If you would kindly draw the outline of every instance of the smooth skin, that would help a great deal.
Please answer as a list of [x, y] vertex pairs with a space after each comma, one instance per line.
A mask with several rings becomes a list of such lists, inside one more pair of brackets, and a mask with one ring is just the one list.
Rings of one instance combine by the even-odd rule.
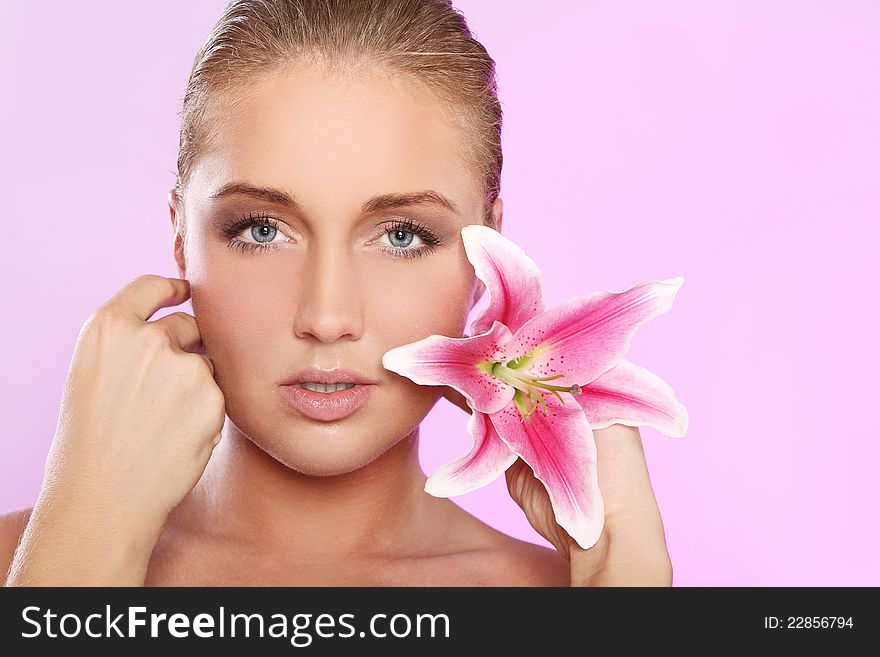
[[[469, 413], [466, 402], [451, 388], [422, 386], [380, 367], [383, 352], [432, 334], [462, 335], [468, 313], [484, 291], [464, 253], [460, 228], [481, 222], [482, 189], [462, 160], [462, 132], [432, 98], [408, 83], [363, 70], [351, 75], [300, 67], [254, 81], [245, 98], [224, 108], [213, 139], [197, 160], [185, 199], [168, 198], [179, 279], [145, 274], [124, 287], [86, 322], [77, 341], [41, 491], [33, 508], [0, 515], [0, 574], [8, 569], [7, 585], [509, 585], [514, 586], [671, 585], [672, 570], [637, 428], [615, 425], [596, 432], [600, 483], [606, 506], [605, 530], [594, 548], [582, 551], [555, 521], [545, 489], [521, 460], [506, 471], [508, 490], [535, 529], [557, 549], [515, 539], [483, 523], [450, 500], [427, 495], [418, 456], [419, 424], [442, 396]], [[278, 389], [282, 379], [311, 364], [355, 368], [377, 381], [369, 404], [345, 420], [325, 424], [300, 415], [281, 402]], [[278, 226], [276, 247], [256, 254], [229, 248], [228, 223], [244, 215], [269, 212]], [[441, 238], [440, 245], [416, 259], [390, 255], [388, 221], [411, 216]], [[454, 210], [423, 206], [364, 211], [361, 204], [376, 195], [434, 189], [454, 202]], [[237, 194], [214, 199], [216, 191], [233, 180], [295, 193], [297, 208]], [[191, 300], [195, 316], [179, 311], [152, 321], [158, 309]], [[499, 231], [503, 223], [500, 197], [491, 209]], [[244, 228], [236, 239], [253, 243], [253, 232]], [[187, 240], [177, 235], [185, 216]]]
[[[157, 309], [185, 302], [189, 289], [187, 281], [145, 274], [126, 286], [87, 321], [79, 336], [64, 392], [58, 431], [48, 456], [44, 485], [35, 507], [0, 516], [0, 554], [11, 567], [5, 585], [144, 585], [151, 555], [174, 508], [183, 500], [201, 476], [220, 438], [224, 415], [223, 395], [214, 380], [211, 359], [190, 350], [202, 347], [194, 317], [181, 311], [148, 322]], [[555, 521], [546, 491], [523, 460], [519, 459], [505, 472], [510, 495], [524, 511], [531, 525], [569, 561], [570, 584], [592, 586], [671, 585], [672, 572], [659, 511], [653, 494], [638, 429], [620, 424], [594, 431], [598, 449], [599, 483], [606, 506], [605, 527], [597, 545], [584, 551]], [[555, 560], [535, 552], [535, 569], [548, 579], [533, 584], [560, 585]], [[467, 403], [456, 390], [444, 388], [444, 397], [469, 413]]]

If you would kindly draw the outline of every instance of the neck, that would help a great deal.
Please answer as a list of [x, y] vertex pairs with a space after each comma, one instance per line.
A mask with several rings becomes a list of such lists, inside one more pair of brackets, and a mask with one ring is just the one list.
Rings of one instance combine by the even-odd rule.
[[244, 544], [253, 543], [274, 550], [294, 551], [301, 555], [350, 555], [387, 554], [408, 548], [419, 533], [413, 523], [430, 515], [425, 513], [432, 498], [424, 492], [425, 477], [418, 460], [419, 428], [366, 466], [345, 474], [329, 476], [309, 476], [289, 468], [256, 446], [231, 423], [227, 422], [221, 442], [215, 449], [204, 474], [194, 489], [175, 511], [177, 522], [185, 527]]

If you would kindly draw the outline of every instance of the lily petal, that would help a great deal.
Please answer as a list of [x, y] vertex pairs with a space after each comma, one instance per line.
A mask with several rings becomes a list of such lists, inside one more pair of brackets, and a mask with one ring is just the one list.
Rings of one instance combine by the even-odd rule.
[[592, 430], [582, 408], [572, 400], [564, 405], [553, 395], [543, 393], [549, 414], [545, 416], [542, 404], [522, 422], [519, 411], [513, 403], [490, 416], [501, 439], [532, 468], [536, 477], [544, 484], [550, 498], [557, 522], [585, 549], [592, 547], [598, 540], [604, 525], [604, 504], [598, 484], [597, 449]]
[[469, 452], [438, 468], [426, 481], [425, 491], [436, 497], [448, 497], [461, 495], [489, 484], [516, 461], [517, 457], [499, 437], [488, 415], [474, 410], [466, 426], [473, 439], [473, 446]]
[[616, 423], [632, 426], [651, 426], [669, 437], [682, 437], [687, 433], [689, 419], [686, 408], [678, 401], [671, 386], [651, 371], [623, 359], [618, 364], [584, 387], [581, 395], [574, 397], [583, 409], [593, 430], [601, 429]]
[[471, 324], [470, 331], [472, 335], [483, 333], [491, 327], [492, 322], [497, 320], [507, 326], [514, 333], [528, 320], [543, 312], [544, 306], [542, 291], [543, 276], [536, 264], [519, 245], [488, 226], [474, 224], [463, 227], [461, 233], [467, 257], [474, 268], [476, 275], [486, 286], [486, 292], [489, 296], [489, 304]]
[[496, 321], [488, 332], [477, 336], [456, 338], [439, 335], [431, 335], [421, 340], [394, 348], [384, 353], [381, 361], [385, 368], [408, 378], [420, 385], [443, 385], [450, 386], [464, 395], [472, 408], [483, 413], [490, 413], [500, 410], [512, 400], [515, 390], [486, 371], [476, 367], [479, 362], [504, 360], [513, 337], [507, 326]]
[[598, 292], [582, 297], [574, 297], [527, 322], [514, 336], [513, 350], [515, 355], [533, 354], [527, 358], [529, 371], [535, 375], [564, 374], [554, 385], [578, 384], [585, 386], [616, 365], [630, 349], [634, 333], [643, 323], [670, 310], [676, 293], [685, 280], [682, 276], [662, 281], [654, 280], [643, 281], [622, 292]]

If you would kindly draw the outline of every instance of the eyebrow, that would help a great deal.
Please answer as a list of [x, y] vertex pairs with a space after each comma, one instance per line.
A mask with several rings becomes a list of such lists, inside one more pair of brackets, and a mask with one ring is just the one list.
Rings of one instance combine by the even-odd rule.
[[[457, 213], [459, 208], [446, 196], [433, 190], [425, 190], [417, 192], [380, 194], [371, 198], [362, 205], [361, 212], [365, 214], [388, 209], [416, 205], [434, 205]], [[208, 197], [212, 200], [234, 195], [243, 195], [295, 210], [302, 210], [301, 204], [290, 194], [283, 190], [252, 185], [248, 183], [235, 181], [224, 185]]]

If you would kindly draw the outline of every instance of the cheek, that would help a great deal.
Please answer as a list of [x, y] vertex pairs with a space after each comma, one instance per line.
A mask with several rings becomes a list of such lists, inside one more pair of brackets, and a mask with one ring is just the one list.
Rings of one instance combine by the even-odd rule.
[[238, 359], [256, 366], [262, 358], [271, 359], [275, 341], [290, 319], [291, 300], [296, 293], [296, 276], [284, 275], [284, 265], [276, 259], [274, 267], [280, 270], [273, 274], [273, 264], [265, 262], [259, 268], [222, 247], [202, 253], [199, 259], [201, 265], [196, 276], [188, 274], [191, 285], [193, 310], [206, 346], [218, 363], [233, 365]]
[[432, 334], [459, 337], [463, 335], [469, 310], [469, 302], [475, 280], [473, 271], [466, 259], [462, 260], [453, 253], [442, 256], [425, 256], [434, 260], [428, 263], [405, 264], [373, 274], [368, 274], [364, 283], [364, 290], [375, 290], [370, 303], [373, 320], [381, 342], [389, 348], [421, 339]]

